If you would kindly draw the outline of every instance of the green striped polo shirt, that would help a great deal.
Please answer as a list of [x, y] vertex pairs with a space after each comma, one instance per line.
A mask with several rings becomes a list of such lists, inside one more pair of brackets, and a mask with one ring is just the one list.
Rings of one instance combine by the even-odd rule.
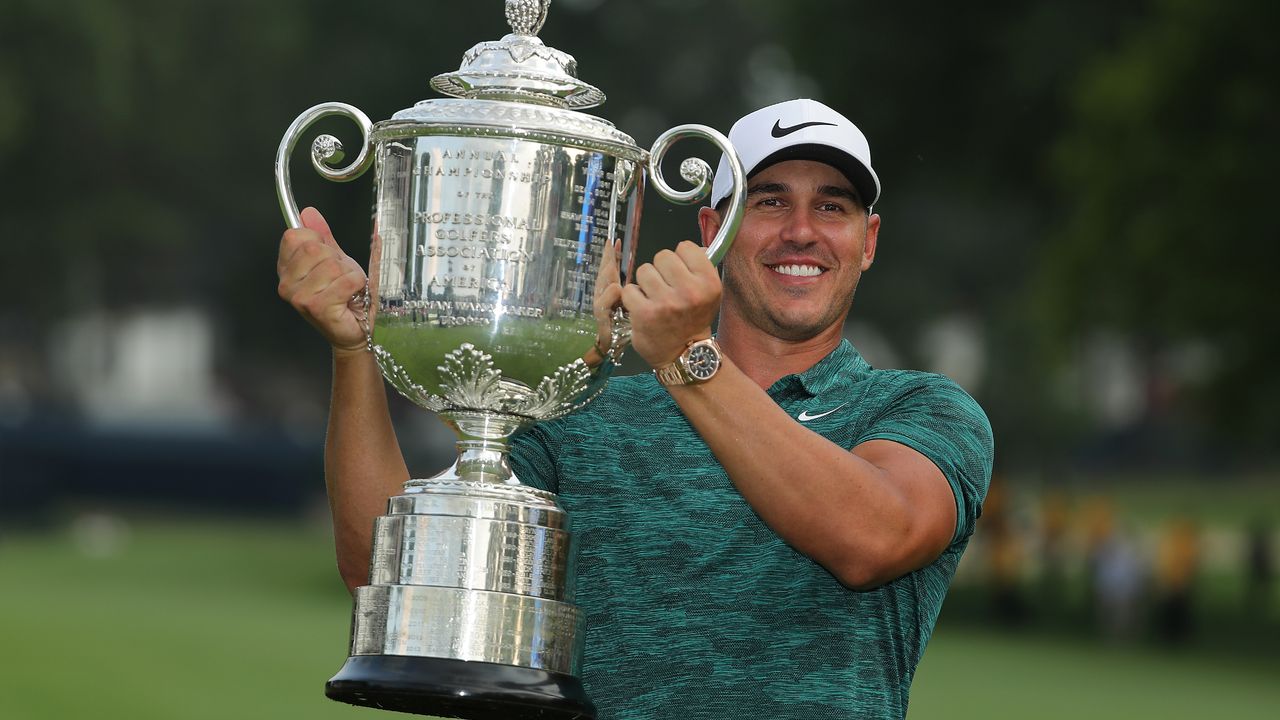
[[820, 720], [905, 717], [911, 679], [932, 632], [944, 595], [979, 514], [992, 469], [993, 441], [987, 417], [972, 398], [944, 376], [913, 371], [873, 369], [846, 340], [808, 371], [783, 377], [767, 390], [772, 399], [806, 426], [846, 449], [872, 439], [889, 439], [919, 450], [942, 470], [954, 492], [958, 520], [952, 544], [931, 564], [871, 591], [853, 591], [773, 534], [742, 498], [713, 454], [651, 373], [614, 379], [595, 403], [560, 420], [540, 424], [513, 440], [512, 465], [522, 482], [558, 493], [580, 542], [577, 568], [578, 604], [588, 616], [583, 681], [603, 720]]

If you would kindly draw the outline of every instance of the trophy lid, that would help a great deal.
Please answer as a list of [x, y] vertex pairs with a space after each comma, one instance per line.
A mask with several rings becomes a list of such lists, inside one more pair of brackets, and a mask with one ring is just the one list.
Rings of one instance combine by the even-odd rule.
[[606, 98], [599, 89], [576, 79], [576, 61], [568, 54], [545, 45], [535, 36], [545, 20], [550, 0], [505, 0], [507, 18], [513, 32], [497, 41], [479, 43], [466, 52], [458, 71], [435, 76], [430, 83], [435, 90], [454, 97], [427, 99], [394, 113], [390, 120], [375, 125], [374, 138], [383, 139], [420, 134], [423, 130], [485, 135], [545, 136], [547, 142], [575, 144], [607, 152], [636, 162], [647, 157], [631, 137], [605, 119], [578, 110], [602, 104]]
[[604, 102], [605, 96], [598, 88], [577, 79], [576, 61], [571, 55], [545, 45], [536, 35], [545, 21], [550, 0], [505, 0], [507, 22], [513, 31], [500, 40], [479, 43], [465, 53], [459, 70], [434, 77], [430, 84], [437, 91], [450, 96], [468, 99], [508, 100], [560, 108], [579, 109], [597, 106]]

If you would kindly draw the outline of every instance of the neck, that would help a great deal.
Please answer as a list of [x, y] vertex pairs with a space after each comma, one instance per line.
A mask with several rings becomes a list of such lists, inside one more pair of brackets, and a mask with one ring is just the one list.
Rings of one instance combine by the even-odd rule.
[[725, 353], [739, 369], [763, 389], [767, 389], [781, 377], [806, 371], [835, 349], [842, 340], [842, 323], [833, 324], [814, 337], [802, 340], [787, 340], [774, 337], [744, 322], [736, 316], [722, 314], [718, 326], [717, 341]]

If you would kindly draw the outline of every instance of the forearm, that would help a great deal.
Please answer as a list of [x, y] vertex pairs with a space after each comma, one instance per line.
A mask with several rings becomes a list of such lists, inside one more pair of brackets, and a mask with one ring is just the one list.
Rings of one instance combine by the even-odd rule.
[[334, 352], [333, 382], [325, 449], [325, 468], [326, 484], [333, 521], [338, 567], [345, 584], [352, 590], [367, 581], [374, 518], [386, 513], [387, 498], [399, 493], [409, 474], [398, 444], [387, 406], [385, 386], [371, 352]]
[[734, 485], [763, 521], [786, 542], [828, 569], [833, 575], [852, 588], [876, 585], [928, 561], [934, 553], [932, 545], [927, 552], [902, 551], [917, 541], [919, 510], [913, 506], [913, 497], [883, 468], [797, 423], [752, 380], [726, 359], [717, 376], [710, 383], [671, 388], [672, 396], [726, 470]]

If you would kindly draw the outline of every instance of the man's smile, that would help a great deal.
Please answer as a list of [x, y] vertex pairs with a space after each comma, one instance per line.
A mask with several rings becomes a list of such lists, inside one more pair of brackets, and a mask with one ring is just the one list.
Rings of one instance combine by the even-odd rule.
[[776, 273], [789, 276], [800, 277], [815, 277], [826, 271], [822, 268], [814, 265], [802, 264], [783, 264], [781, 265], [768, 265], [768, 267]]

